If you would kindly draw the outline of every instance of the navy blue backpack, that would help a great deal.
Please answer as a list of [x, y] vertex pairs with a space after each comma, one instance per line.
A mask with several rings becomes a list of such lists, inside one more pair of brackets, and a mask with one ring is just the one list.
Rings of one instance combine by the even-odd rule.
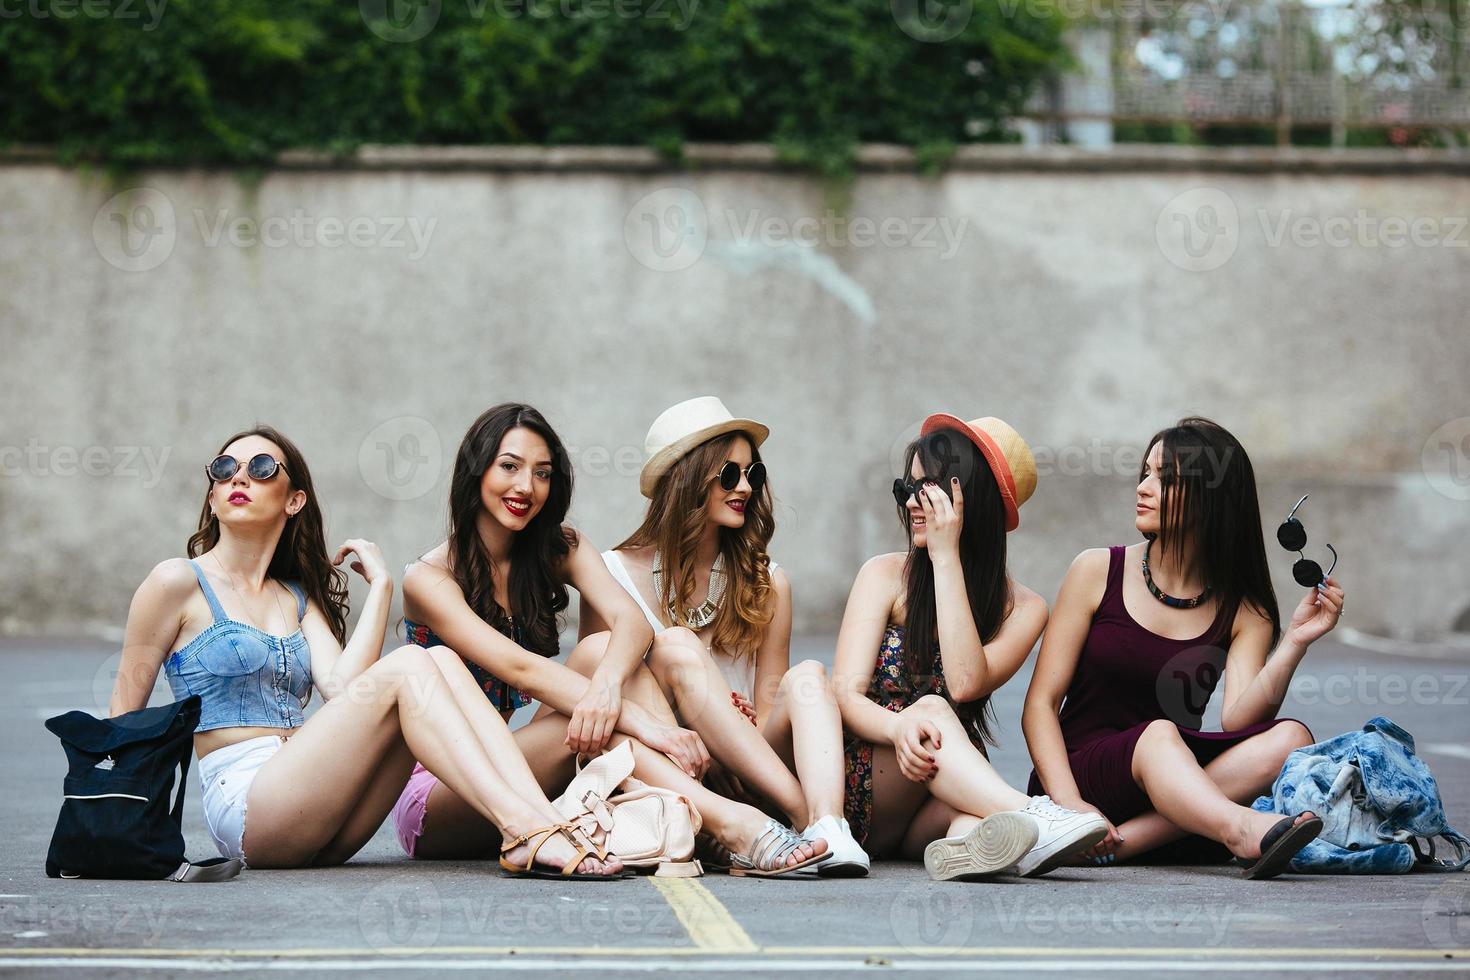
[[45, 727], [60, 739], [69, 761], [62, 806], [46, 859], [48, 877], [164, 880], [197, 882], [226, 880], [239, 874], [242, 862], [220, 858], [193, 865], [186, 858], [181, 825], [187, 773], [192, 755], [192, 735], [200, 716], [200, 698], [191, 696], [172, 704], [139, 710], [103, 720], [81, 711], [72, 711], [46, 720]]

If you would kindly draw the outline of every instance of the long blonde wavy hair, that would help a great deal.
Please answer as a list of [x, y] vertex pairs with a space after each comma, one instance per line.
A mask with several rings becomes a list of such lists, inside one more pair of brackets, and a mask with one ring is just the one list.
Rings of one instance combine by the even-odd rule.
[[[674, 625], [689, 627], [685, 611], [691, 606], [695, 587], [694, 553], [705, 530], [709, 492], [736, 439], [748, 437], [733, 433], [704, 442], [681, 457], [658, 481], [642, 524], [617, 549], [653, 547], [662, 559], [662, 593], [657, 598], [661, 612], [672, 616]], [[754, 656], [775, 613], [767, 547], [775, 530], [769, 480], [748, 500], [743, 527], [719, 529], [720, 551], [724, 556], [727, 582], [726, 597], [714, 620], [712, 644], [738, 660]], [[751, 443], [752, 463], [761, 459], [758, 449]]]

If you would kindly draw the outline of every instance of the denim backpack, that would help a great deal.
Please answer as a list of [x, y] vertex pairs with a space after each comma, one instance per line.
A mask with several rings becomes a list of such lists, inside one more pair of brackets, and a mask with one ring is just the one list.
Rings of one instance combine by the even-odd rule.
[[[45, 862], [48, 877], [212, 881], [225, 880], [239, 874], [241, 862], [217, 858], [194, 866], [186, 860], [181, 823], [187, 773], [192, 755], [192, 735], [200, 716], [200, 697], [191, 696], [172, 704], [140, 710], [101, 720], [81, 711], [72, 711], [46, 720], [46, 728], [60, 739], [69, 761], [61, 810]], [[176, 794], [172, 793], [175, 771], [179, 774]]]
[[[1414, 754], [1414, 737], [1381, 715], [1360, 729], [1291, 752], [1269, 795], [1258, 798], [1251, 807], [1257, 811], [1287, 815], [1311, 810], [1324, 820], [1323, 833], [1295, 856], [1289, 867], [1298, 873], [1374, 874], [1404, 873], [1412, 870], [1455, 871], [1470, 865], [1470, 840], [1449, 827], [1434, 777], [1425, 763]], [[1454, 857], [1437, 859], [1435, 841], [1441, 838], [1452, 848]]]

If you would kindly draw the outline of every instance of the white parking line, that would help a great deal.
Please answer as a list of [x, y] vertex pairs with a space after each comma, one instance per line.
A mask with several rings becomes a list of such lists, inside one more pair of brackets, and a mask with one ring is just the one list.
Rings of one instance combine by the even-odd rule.
[[1432, 643], [1382, 637], [1360, 631], [1354, 628], [1339, 625], [1334, 634], [1337, 639], [1347, 645], [1379, 654], [1441, 660], [1464, 660], [1470, 653], [1470, 648], [1461, 634]]
[[1330, 974], [1339, 972], [1397, 974], [1408, 972], [1466, 972], [1465, 961], [1399, 962], [1387, 963], [1370, 960], [1319, 959], [1148, 961], [1133, 958], [1073, 959], [983, 958], [964, 959], [898, 958], [765, 958], [739, 954], [726, 959], [513, 957], [479, 958], [439, 958], [247, 959], [67, 958], [0, 957], [0, 968], [36, 968], [134, 970], [201, 972], [281, 971], [286, 970], [356, 971], [360, 970], [570, 972], [586, 971], [730, 973], [788, 973], [916, 970], [930, 972], [1076, 973], [1090, 971], [1168, 973], [1261, 972]]
[[1451, 743], [1431, 743], [1423, 746], [1423, 752], [1470, 760], [1470, 746]]

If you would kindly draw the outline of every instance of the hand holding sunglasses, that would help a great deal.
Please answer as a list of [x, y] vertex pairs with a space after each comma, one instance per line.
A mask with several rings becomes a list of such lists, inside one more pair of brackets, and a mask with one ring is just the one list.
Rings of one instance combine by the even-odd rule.
[[908, 482], [901, 478], [894, 478], [892, 490], [897, 505], [901, 508], [906, 508], [909, 498], [913, 497], [919, 500], [922, 508], [922, 497], [917, 496], [925, 486], [932, 486], [937, 488], [952, 500], [952, 496], [946, 486], [931, 478], [922, 477], [912, 482]]
[[1337, 563], [1338, 555], [1329, 542], [1326, 547], [1332, 553], [1333, 561], [1325, 573], [1318, 562], [1305, 558], [1304, 549], [1308, 540], [1304, 525], [1293, 516], [1310, 494], [1306, 494], [1297, 503], [1277, 530], [1278, 541], [1287, 550], [1297, 552], [1300, 557], [1293, 567], [1293, 576], [1296, 582], [1305, 587], [1312, 587], [1325, 583]]
[[[1324, 573], [1319, 564], [1302, 555], [1293, 568], [1293, 576], [1296, 582], [1310, 590], [1303, 598], [1294, 611], [1285, 634], [1304, 647], [1334, 629], [1344, 610], [1344, 589], [1328, 576], [1337, 563], [1337, 554], [1330, 544], [1326, 546], [1333, 555], [1333, 565]], [[1307, 542], [1306, 530], [1293, 515], [1306, 499], [1304, 495], [1278, 529], [1277, 536], [1282, 546], [1301, 553]]]

